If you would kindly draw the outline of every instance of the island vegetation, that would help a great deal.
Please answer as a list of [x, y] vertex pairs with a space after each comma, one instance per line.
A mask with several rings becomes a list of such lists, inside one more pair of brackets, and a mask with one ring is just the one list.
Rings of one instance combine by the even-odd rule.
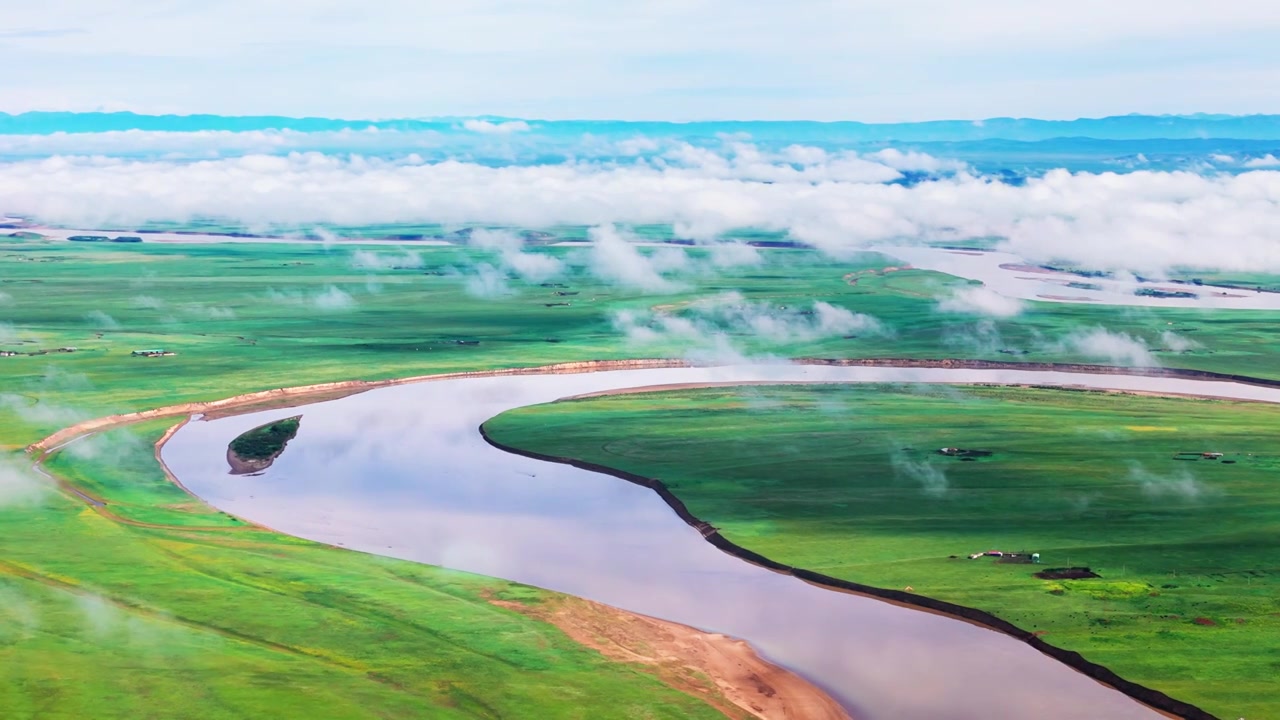
[[260, 471], [269, 467], [284, 450], [286, 446], [296, 435], [300, 427], [301, 415], [291, 417], [271, 422], [249, 430], [232, 440], [228, 447], [228, 460], [232, 467], [233, 474], [242, 474]]

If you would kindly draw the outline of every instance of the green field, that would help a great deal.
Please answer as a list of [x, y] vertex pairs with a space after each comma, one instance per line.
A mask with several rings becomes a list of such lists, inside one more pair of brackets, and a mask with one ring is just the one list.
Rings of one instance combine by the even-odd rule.
[[[689, 716], [688, 700], [629, 668], [604, 664], [595, 654], [570, 645], [554, 628], [489, 605], [486, 594], [515, 595], [535, 603], [551, 596], [509, 584], [326, 548], [243, 526], [180, 493], [161, 474], [149, 447], [164, 423], [114, 431], [53, 457], [48, 466], [70, 486], [109, 503], [99, 512], [72, 494], [47, 490], [33, 498], [23, 447], [82, 419], [286, 386], [599, 359], [690, 356], [710, 360], [765, 356], [972, 358], [1017, 361], [1098, 361], [1066, 351], [1058, 339], [1074, 331], [1102, 326], [1144, 339], [1166, 365], [1280, 378], [1280, 346], [1270, 313], [1131, 310], [1032, 303], [1018, 318], [995, 321], [938, 313], [936, 297], [963, 281], [923, 270], [876, 274], [892, 260], [867, 253], [839, 261], [805, 250], [769, 250], [757, 265], [718, 268], [707, 250], [689, 250], [688, 263], [656, 291], [599, 279], [584, 248], [539, 248], [535, 252], [564, 262], [564, 272], [543, 284], [492, 272], [484, 284], [479, 264], [500, 265], [498, 253], [456, 247], [247, 244], [70, 243], [0, 236], [0, 351], [21, 353], [0, 359], [0, 581], [6, 615], [0, 705], [14, 716], [160, 717], [176, 705], [200, 716], [521, 716], [521, 703], [545, 717], [646, 716], [635, 708], [652, 700], [652, 716]], [[738, 318], [706, 313], [703, 302], [727, 292], [802, 331], [765, 331]], [[876, 317], [883, 330], [815, 333], [814, 300]], [[1200, 347], [1180, 354], [1158, 350], [1165, 329], [1199, 341]], [[662, 323], [671, 318], [697, 320], [703, 337], [685, 336]], [[106, 634], [95, 631], [84, 603], [119, 621]], [[288, 693], [303, 685], [316, 690], [309, 706]], [[627, 340], [622, 314], [649, 341]], [[160, 349], [173, 355], [135, 358], [131, 351]], [[1222, 623], [1211, 631], [1240, 634]]]
[[646, 718], [722, 717], [701, 702], [668, 688], [649, 675], [575, 644], [553, 626], [490, 603], [490, 598], [532, 604], [554, 601], [555, 594], [497, 580], [327, 547], [254, 528], [196, 502], [166, 480], [152, 456], [151, 444], [171, 421], [155, 421], [94, 436], [56, 456], [49, 469], [109, 502], [101, 514], [78, 500], [51, 493], [2, 509], [4, 554], [0, 561], [0, 706], [8, 718], [242, 718], [249, 717], [392, 718], [595, 717]]
[[[1280, 706], [1280, 510], [1280, 408], [1264, 404], [1158, 398], [1107, 393], [1014, 388], [919, 386], [774, 386], [635, 394], [560, 402], [510, 411], [485, 424], [495, 441], [540, 453], [580, 459], [663, 480], [697, 517], [715, 524], [727, 539], [776, 561], [869, 585], [903, 589], [991, 612], [1136, 681], [1226, 717], [1273, 717]], [[1074, 566], [1092, 567], [1098, 579], [1040, 580], [1033, 574], [1041, 569]], [[967, 557], [991, 549], [1042, 555], [1039, 566]], [[992, 452], [968, 461], [939, 453], [940, 447]], [[1224, 453], [1221, 459], [1201, 459], [1204, 452]]]
[[[1280, 378], [1280, 341], [1269, 312], [1125, 309], [1034, 302], [1017, 319], [992, 321], [935, 312], [936, 297], [961, 281], [924, 270], [862, 275], [853, 286], [843, 276], [891, 264], [888, 258], [866, 254], [838, 262], [812, 251], [764, 250], [764, 265], [724, 269], [709, 267], [704, 250], [692, 250], [693, 266], [662, 293], [617, 287], [586, 272], [583, 248], [546, 248], [538, 252], [564, 260], [568, 271], [550, 285], [511, 280], [504, 296], [476, 297], [467, 292], [472, 264], [493, 260], [492, 254], [453, 247], [392, 248], [340, 246], [260, 245], [81, 244], [0, 239], [0, 351], [44, 354], [0, 358], [0, 444], [19, 448], [75, 419], [277, 387], [357, 378], [376, 379], [434, 372], [537, 365], [570, 360], [671, 356], [726, 357], [721, 344], [667, 334], [650, 343], [628, 343], [615, 322], [617, 312], [631, 311], [643, 322], [656, 312], [685, 316], [694, 302], [737, 291], [749, 302], [797, 311], [816, 300], [876, 317], [885, 333], [770, 336], [726, 325], [722, 336], [740, 353], [775, 356], [977, 358], [1013, 361], [1100, 361], [1063, 348], [1059, 340], [1075, 330], [1100, 327], [1146, 340], [1158, 362], [1170, 366]], [[1162, 332], [1170, 329], [1202, 345], [1186, 353], [1160, 352]], [[130, 351], [155, 349], [177, 353], [166, 357], [130, 357]], [[360, 258], [372, 257], [382, 266], [360, 267]]]

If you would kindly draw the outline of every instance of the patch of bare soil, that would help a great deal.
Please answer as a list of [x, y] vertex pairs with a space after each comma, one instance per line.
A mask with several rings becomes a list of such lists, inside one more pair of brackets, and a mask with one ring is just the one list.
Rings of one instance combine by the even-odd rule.
[[247, 459], [240, 456], [229, 446], [226, 453], [227, 462], [231, 469], [230, 474], [235, 475], [246, 475], [257, 474], [271, 466], [282, 450], [268, 458], [258, 459]]
[[1078, 579], [1097, 578], [1101, 576], [1093, 572], [1090, 568], [1084, 567], [1074, 567], [1070, 568], [1051, 568], [1035, 573], [1035, 577], [1048, 580], [1067, 579]]
[[849, 715], [832, 698], [811, 683], [760, 658], [746, 641], [628, 612], [581, 598], [565, 597], [549, 603], [533, 606], [491, 599], [496, 604], [554, 624], [574, 640], [614, 660], [643, 665], [667, 685], [707, 702], [730, 718], [772, 720], [849, 720]]

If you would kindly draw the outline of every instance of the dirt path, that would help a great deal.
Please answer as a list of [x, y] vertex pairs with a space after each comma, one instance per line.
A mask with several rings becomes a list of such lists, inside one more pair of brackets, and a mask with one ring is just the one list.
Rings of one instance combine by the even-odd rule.
[[687, 361], [660, 359], [623, 360], [570, 362], [536, 367], [443, 373], [373, 381], [353, 380], [273, 389], [238, 395], [215, 401], [182, 403], [136, 412], [110, 415], [85, 421], [62, 429], [26, 447], [28, 453], [45, 452], [85, 434], [151, 419], [183, 415], [202, 414], [220, 417], [235, 411], [243, 412], [253, 408], [287, 407], [323, 399], [336, 399], [378, 388], [423, 382], [465, 378], [511, 376], [534, 374], [570, 374], [612, 370], [677, 367], [688, 367]]
[[614, 660], [643, 665], [668, 685], [707, 702], [731, 718], [758, 718], [762, 720], [849, 720], [849, 715], [822, 690], [802, 678], [762, 659], [746, 641], [630, 612], [577, 597], [565, 596], [561, 601], [535, 606], [499, 601], [493, 603], [554, 624], [574, 640]]

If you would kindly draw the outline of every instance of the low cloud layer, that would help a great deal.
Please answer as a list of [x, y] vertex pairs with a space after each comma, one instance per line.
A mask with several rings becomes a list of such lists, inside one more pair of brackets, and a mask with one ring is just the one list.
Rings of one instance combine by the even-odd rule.
[[1060, 344], [1060, 350], [1081, 355], [1091, 360], [1104, 361], [1109, 364], [1136, 367], [1156, 367], [1160, 364], [1155, 358], [1145, 340], [1123, 332], [1114, 332], [1101, 327], [1077, 330], [1066, 337]]
[[305, 305], [322, 312], [328, 312], [348, 310], [356, 306], [355, 298], [347, 292], [333, 285], [329, 285], [319, 290], [305, 292], [297, 290], [277, 290], [273, 288], [267, 290], [266, 295], [269, 301], [296, 305]]
[[1021, 314], [1025, 304], [1020, 300], [1002, 295], [984, 286], [976, 286], [959, 289], [941, 300], [938, 307], [942, 312], [978, 315], [1000, 318], [1008, 318]]
[[46, 487], [33, 471], [19, 460], [0, 456], [0, 508], [13, 505], [28, 504], [38, 501], [45, 492]]
[[675, 292], [685, 286], [669, 278], [667, 274], [684, 268], [687, 264], [687, 254], [682, 248], [664, 248], [660, 252], [647, 255], [614, 227], [610, 225], [593, 228], [589, 235], [593, 243], [590, 252], [589, 266], [592, 273], [606, 282], [623, 288], [654, 293]]
[[1033, 260], [1063, 260], [1097, 267], [1156, 271], [1180, 264], [1234, 270], [1280, 270], [1280, 171], [1255, 170], [1237, 175], [1202, 175], [1191, 172], [1078, 173], [1056, 170], [1018, 185], [961, 173], [908, 186], [888, 183], [901, 175], [898, 167], [931, 167], [941, 162], [899, 151], [863, 156], [802, 147], [771, 153], [742, 142], [714, 150], [685, 145], [631, 161], [495, 166], [459, 161], [428, 162], [410, 155], [397, 159], [300, 153], [283, 156], [255, 155], [195, 162], [151, 161], [65, 156], [0, 164], [0, 210], [73, 226], [135, 226], [147, 220], [183, 220], [198, 216], [223, 217], [258, 226], [272, 222], [359, 224], [390, 222], [490, 223], [527, 226], [671, 223], [690, 238], [710, 240], [738, 227], [777, 229], [834, 254], [875, 243], [927, 238], [1004, 237], [1010, 249]]
[[1178, 334], [1172, 331], [1164, 331], [1161, 335], [1161, 342], [1162, 348], [1176, 353], [1183, 353], [1192, 351], [1203, 348], [1202, 344], [1194, 340]]
[[465, 291], [470, 295], [481, 298], [491, 299], [510, 295], [514, 292], [509, 284], [507, 274], [499, 268], [487, 263], [479, 263], [473, 269], [473, 274], [468, 275], [464, 285]]
[[1272, 154], [1267, 155], [1245, 161], [1243, 165], [1248, 168], [1273, 168], [1280, 167], [1280, 158]]
[[766, 302], [748, 300], [737, 292], [728, 292], [696, 301], [683, 308], [660, 311], [620, 311], [613, 316], [614, 326], [632, 343], [640, 345], [662, 345], [682, 350], [685, 356], [700, 362], [735, 362], [770, 348], [837, 337], [888, 334], [888, 330], [875, 318], [817, 300], [806, 308], [785, 308]]
[[92, 310], [84, 316], [86, 320], [93, 328], [101, 330], [115, 330], [121, 327], [120, 323], [108, 314], [100, 310]]
[[476, 229], [471, 234], [468, 241], [470, 245], [495, 252], [498, 256], [500, 268], [531, 282], [544, 282], [560, 275], [565, 271], [565, 264], [558, 258], [544, 253], [524, 252], [524, 240], [514, 232], [483, 229]]
[[423, 262], [419, 253], [408, 251], [394, 253], [384, 252], [377, 252], [361, 249], [352, 253], [351, 264], [353, 268], [361, 270], [378, 271], [397, 269], [414, 269], [422, 267]]
[[526, 121], [516, 120], [501, 122], [495, 122], [479, 119], [469, 119], [463, 122], [463, 128], [469, 131], [485, 134], [498, 134], [502, 135], [530, 131], [530, 126]]
[[946, 494], [949, 488], [949, 482], [944, 469], [925, 460], [912, 459], [901, 452], [893, 452], [890, 456], [890, 463], [896, 477], [919, 485], [924, 494], [935, 497], [940, 497]]
[[1155, 473], [1138, 463], [1131, 463], [1129, 477], [1146, 497], [1154, 501], [1172, 501], [1188, 503], [1194, 503], [1217, 494], [1217, 489], [1200, 482], [1185, 466], [1168, 473]]

